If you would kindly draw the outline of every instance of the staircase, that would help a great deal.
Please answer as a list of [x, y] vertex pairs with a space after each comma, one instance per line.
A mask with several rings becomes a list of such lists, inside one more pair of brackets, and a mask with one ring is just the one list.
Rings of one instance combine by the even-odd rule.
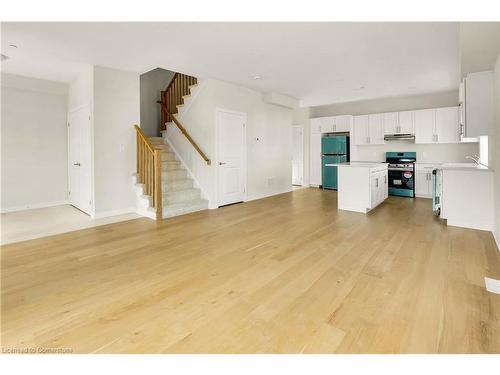
[[[134, 125], [136, 130], [137, 148], [137, 173], [133, 176], [138, 195], [138, 212], [145, 216], [157, 219], [166, 218], [203, 210], [208, 208], [208, 201], [202, 197], [200, 189], [196, 188], [193, 180], [164, 139], [163, 137], [147, 137], [138, 125]], [[160, 129], [163, 133], [167, 131], [167, 125], [177, 127], [181, 133], [194, 148], [205, 162], [210, 166], [211, 162], [194, 140], [182, 125], [176, 116], [181, 113], [186, 99], [190, 98], [192, 89], [197, 87], [197, 78], [175, 72], [174, 77], [165, 91], [161, 91], [161, 100], [157, 102], [161, 105], [161, 118]]]
[[[180, 161], [176, 159], [175, 154], [165, 142], [162, 137], [151, 137], [149, 139], [155, 150], [160, 150], [161, 154], [161, 179], [163, 211], [163, 218], [167, 218], [189, 213], [206, 209], [208, 208], [208, 201], [201, 196], [201, 192], [198, 188], [194, 187], [194, 181], [188, 174], [186, 169], [182, 165]], [[151, 206], [148, 210], [155, 212]]]

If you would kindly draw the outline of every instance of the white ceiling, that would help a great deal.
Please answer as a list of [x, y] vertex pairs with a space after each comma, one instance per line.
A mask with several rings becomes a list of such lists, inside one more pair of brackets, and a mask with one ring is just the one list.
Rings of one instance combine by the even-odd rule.
[[[2, 23], [2, 52], [11, 58], [2, 63], [2, 71], [34, 77], [68, 82], [76, 78], [88, 63], [143, 73], [157, 67], [178, 71], [200, 77], [221, 79], [263, 91], [275, 91], [300, 99], [302, 106], [318, 105], [383, 97], [417, 94], [455, 89], [459, 83], [459, 23], [164, 23]], [[259, 80], [252, 79], [256, 74], [263, 77]], [[19, 48], [8, 47], [15, 43]]]

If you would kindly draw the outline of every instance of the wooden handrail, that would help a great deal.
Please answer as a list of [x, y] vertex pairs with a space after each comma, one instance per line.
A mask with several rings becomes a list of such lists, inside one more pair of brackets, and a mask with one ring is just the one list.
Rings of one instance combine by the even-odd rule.
[[137, 181], [143, 185], [144, 189], [144, 194], [151, 196], [152, 206], [156, 212], [156, 219], [158, 220], [163, 217], [163, 212], [161, 172], [161, 151], [154, 148], [150, 141], [145, 135], [142, 130], [138, 125], [133, 125], [136, 131], [137, 153]]
[[134, 128], [136, 129], [137, 134], [147, 146], [150, 151], [153, 152], [154, 152], [154, 148], [150, 141], [146, 136], [140, 127], [136, 124], [134, 124]]
[[206, 155], [200, 148], [197, 144], [178, 120], [177, 121], [176, 117], [169, 113], [169, 112], [166, 106], [163, 102], [159, 101], [157, 101], [162, 107], [162, 108], [170, 117], [172, 121], [178, 128], [181, 132], [204, 160], [208, 164], [206, 165], [211, 165], [211, 161]]

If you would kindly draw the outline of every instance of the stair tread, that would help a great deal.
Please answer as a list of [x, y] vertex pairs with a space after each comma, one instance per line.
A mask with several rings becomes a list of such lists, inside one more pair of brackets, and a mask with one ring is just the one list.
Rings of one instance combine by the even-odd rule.
[[177, 194], [181, 192], [185, 192], [200, 193], [200, 190], [196, 188], [192, 187], [187, 187], [189, 188], [185, 188], [173, 191], [168, 192], [163, 192], [164, 197], [166, 195], [172, 196], [171, 195]]
[[168, 204], [164, 205], [164, 209], [168, 209], [181, 208], [206, 204], [208, 205], [208, 200], [201, 198], [197, 198], [199, 199], [195, 199], [187, 201], [175, 203]]

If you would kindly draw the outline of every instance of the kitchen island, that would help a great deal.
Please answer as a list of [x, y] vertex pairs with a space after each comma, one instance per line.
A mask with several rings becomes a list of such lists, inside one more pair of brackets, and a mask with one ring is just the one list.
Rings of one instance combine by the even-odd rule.
[[375, 208], [388, 197], [388, 164], [375, 162], [351, 162], [349, 163], [342, 163], [328, 164], [325, 166], [336, 166], [338, 169], [338, 209], [343, 210], [366, 213]]

